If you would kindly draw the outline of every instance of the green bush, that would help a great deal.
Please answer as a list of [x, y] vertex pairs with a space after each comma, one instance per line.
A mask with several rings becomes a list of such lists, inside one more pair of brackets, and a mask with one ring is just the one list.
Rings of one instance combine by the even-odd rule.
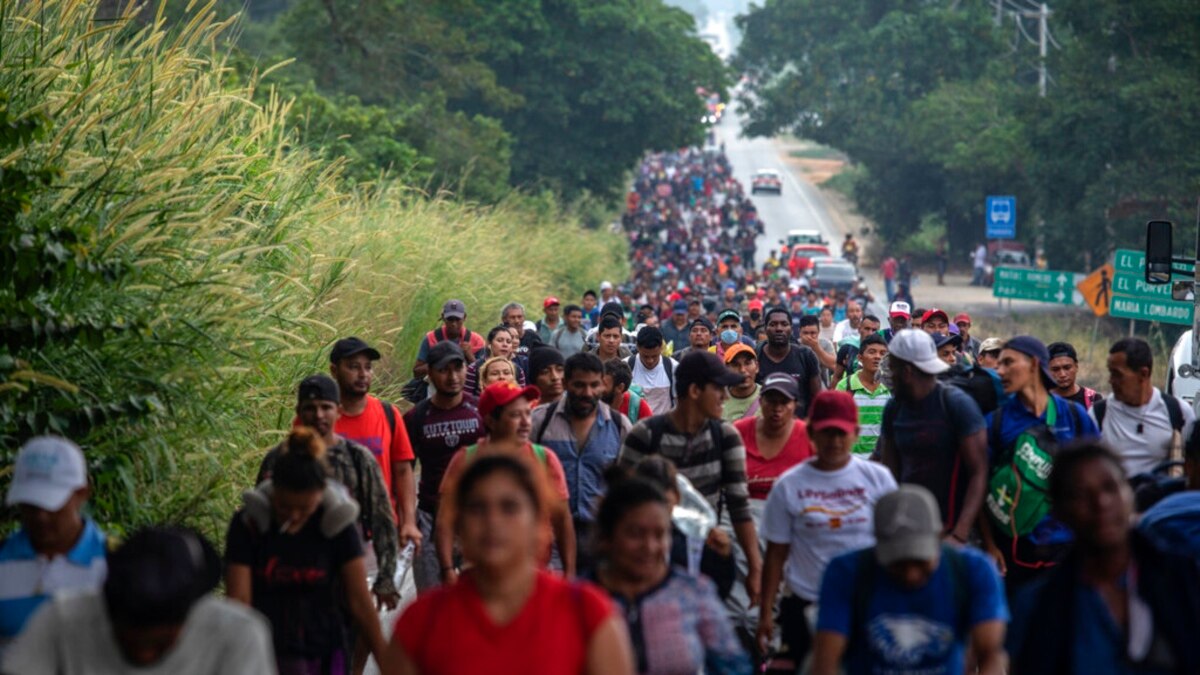
[[353, 332], [384, 347], [382, 390], [391, 396], [405, 377], [419, 339], [434, 323], [443, 299], [457, 295], [469, 304], [476, 328], [488, 323], [503, 301], [578, 291], [588, 281], [620, 272], [621, 238], [584, 230], [549, 201], [514, 195], [490, 209], [424, 195], [397, 183], [377, 186], [367, 194], [346, 193], [338, 187], [342, 166], [296, 145], [287, 130], [290, 103], [275, 95], [255, 104], [255, 80], [231, 83], [216, 37], [231, 26], [205, 6], [167, 32], [162, 22], [94, 21], [96, 1], [48, 0], [41, 3], [6, 3], [0, 59], [0, 121], [5, 130], [0, 136], [0, 265], [0, 491], [6, 491], [15, 449], [30, 435], [50, 432], [68, 435], [85, 447], [96, 491], [92, 506], [99, 520], [116, 530], [148, 522], [185, 521], [219, 533], [267, 446], [276, 441], [290, 422], [294, 384], [304, 375], [325, 369], [323, 351], [337, 337]]

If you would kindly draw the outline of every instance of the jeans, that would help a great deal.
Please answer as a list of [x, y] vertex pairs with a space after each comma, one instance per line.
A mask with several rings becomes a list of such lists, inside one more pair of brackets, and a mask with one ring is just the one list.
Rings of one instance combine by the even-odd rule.
[[894, 301], [895, 293], [895, 280], [885, 278], [885, 293], [889, 304]]
[[984, 268], [979, 266], [973, 267], [973, 277], [970, 285], [978, 286], [982, 286], [984, 281]]
[[422, 545], [418, 553], [414, 556], [413, 565], [414, 581], [419, 594], [441, 585], [441, 571], [437, 558], [434, 534], [436, 520], [434, 514], [418, 508], [416, 513], [419, 529], [422, 535]]

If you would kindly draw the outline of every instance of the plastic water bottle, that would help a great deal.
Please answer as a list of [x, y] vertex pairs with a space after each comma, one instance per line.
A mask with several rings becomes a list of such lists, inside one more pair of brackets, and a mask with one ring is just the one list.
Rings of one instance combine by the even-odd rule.
[[672, 520], [687, 539], [688, 569], [691, 574], [699, 573], [700, 561], [709, 532], [717, 525], [717, 514], [709, 503], [691, 484], [684, 475], [677, 475], [677, 488], [680, 495], [680, 501], [672, 511]]
[[394, 582], [397, 589], [402, 589], [406, 577], [412, 568], [415, 551], [415, 547], [414, 543], [410, 542], [400, 551], [397, 561], [396, 572], [394, 578]]

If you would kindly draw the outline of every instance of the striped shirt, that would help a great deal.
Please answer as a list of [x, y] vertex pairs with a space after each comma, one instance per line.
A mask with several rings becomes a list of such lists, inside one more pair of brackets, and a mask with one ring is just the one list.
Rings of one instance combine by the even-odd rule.
[[89, 591], [101, 588], [107, 572], [105, 535], [91, 519], [84, 518], [84, 527], [78, 541], [67, 554], [48, 559], [35, 551], [27, 533], [23, 529], [17, 531], [0, 546], [0, 647], [20, 632], [29, 618], [40, 605], [57, 592], [71, 590]]
[[[745, 464], [746, 458], [743, 442], [739, 433], [730, 423], [711, 419], [691, 437], [676, 429], [668, 414], [654, 416], [638, 422], [626, 437], [617, 460], [620, 466], [631, 468], [646, 456], [660, 454], [674, 463], [679, 473], [686, 477], [716, 510], [720, 508], [722, 500], [734, 523], [750, 521], [754, 518], [750, 508]], [[653, 425], [660, 425], [661, 435], [657, 447], [652, 447]], [[719, 434], [714, 434], [711, 427], [718, 424]], [[714, 435], [719, 439], [719, 447], [714, 447]]]
[[860, 380], [860, 373], [855, 373], [839, 382], [837, 389], [851, 393], [859, 410], [860, 434], [853, 449], [853, 453], [870, 455], [875, 449], [881, 429], [884, 408], [893, 395], [882, 383], [877, 382], [875, 392], [871, 393], [865, 389]]

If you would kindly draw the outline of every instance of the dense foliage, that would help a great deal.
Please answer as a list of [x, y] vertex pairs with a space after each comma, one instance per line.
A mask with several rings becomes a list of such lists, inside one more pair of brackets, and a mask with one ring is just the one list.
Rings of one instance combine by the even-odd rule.
[[236, 41], [240, 64], [259, 66], [295, 58], [267, 79], [290, 92], [305, 92], [292, 117], [306, 142], [352, 157], [351, 176], [369, 178], [383, 170], [408, 174], [434, 189], [446, 187], [473, 200], [496, 201], [513, 187], [551, 190], [569, 200], [588, 194], [610, 199], [623, 189], [628, 168], [648, 150], [680, 146], [700, 140], [702, 107], [696, 88], [722, 89], [725, 78], [724, 68], [696, 33], [693, 18], [681, 9], [668, 7], [660, 0], [289, 0], [251, 9], [248, 23]]
[[[1200, 159], [1189, 148], [1200, 132], [1200, 4], [1186, 0], [1102, 1], [1062, 0], [1051, 3], [1050, 30], [1060, 48], [1051, 48], [1047, 66], [1051, 77], [1046, 98], [1039, 98], [1036, 83], [1037, 49], [1026, 43], [1010, 14], [997, 26], [993, 2], [930, 3], [917, 0], [769, 0], [737, 20], [745, 35], [735, 63], [753, 78], [744, 101], [749, 110], [749, 132], [766, 135], [788, 129], [845, 151], [860, 165], [854, 191], [859, 207], [877, 222], [884, 238], [896, 244], [931, 223], [946, 230], [951, 244], [961, 252], [983, 236], [983, 204], [986, 194], [1017, 194], [1021, 239], [1035, 244], [1040, 236], [1051, 265], [1073, 267], [1102, 258], [1114, 246], [1138, 246], [1146, 219], [1168, 217], [1191, 228], [1200, 189]], [[1036, 24], [1025, 18], [1026, 31], [1036, 32]]]
[[[369, 191], [348, 189], [339, 172], [346, 162], [327, 162], [294, 141], [290, 102], [261, 94], [256, 80], [238, 79], [218, 44], [232, 26], [203, 6], [188, 18], [94, 21], [96, 4], [80, 0], [8, 4], [0, 67], [0, 438], [0, 492], [6, 491], [13, 455], [23, 438], [48, 431], [68, 435], [85, 448], [96, 489], [93, 504], [98, 518], [116, 528], [154, 521], [186, 520], [217, 532], [267, 447], [287, 428], [295, 385], [304, 375], [324, 370], [323, 352], [336, 337], [357, 333], [385, 352], [379, 384], [388, 397], [404, 382], [422, 334], [435, 324], [441, 301], [453, 295], [466, 301], [480, 327], [508, 300], [534, 301], [550, 292], [580, 294], [588, 281], [619, 273], [624, 258], [620, 236], [583, 229], [549, 199], [513, 195], [484, 208], [445, 198], [428, 198], [400, 182], [382, 182]], [[351, 128], [382, 128], [399, 123], [366, 105], [353, 115], [324, 112], [302, 95], [295, 105]], [[398, 158], [412, 157], [402, 145], [380, 145], [379, 153]], [[551, 265], [512, 265], [522, 259], [556, 262]], [[419, 157], [410, 162], [414, 173], [428, 170]]]

